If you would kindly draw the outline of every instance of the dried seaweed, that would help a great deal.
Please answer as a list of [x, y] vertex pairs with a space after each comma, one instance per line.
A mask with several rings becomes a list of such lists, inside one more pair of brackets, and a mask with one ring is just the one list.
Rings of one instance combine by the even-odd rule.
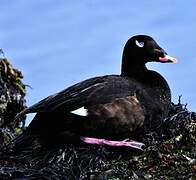
[[79, 145], [69, 144], [57, 149], [49, 149], [41, 146], [38, 140], [31, 146], [17, 154], [7, 154], [0, 162], [1, 171], [0, 172], [1, 178], [6, 178], [45, 179], [186, 179], [195, 178], [196, 154], [195, 150], [196, 144], [196, 114], [190, 112], [181, 104], [172, 104], [170, 114], [163, 125], [161, 134], [155, 132], [145, 135], [142, 140], [149, 144], [143, 152], [127, 148], [115, 148], [99, 146], [92, 146], [83, 144]]

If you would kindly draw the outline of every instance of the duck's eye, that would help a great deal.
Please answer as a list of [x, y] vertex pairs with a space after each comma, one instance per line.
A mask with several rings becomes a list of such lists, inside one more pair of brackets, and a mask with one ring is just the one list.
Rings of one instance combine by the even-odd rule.
[[144, 47], [144, 42], [140, 41], [142, 42], [140, 42], [136, 40], [135, 41], [136, 45], [141, 48]]

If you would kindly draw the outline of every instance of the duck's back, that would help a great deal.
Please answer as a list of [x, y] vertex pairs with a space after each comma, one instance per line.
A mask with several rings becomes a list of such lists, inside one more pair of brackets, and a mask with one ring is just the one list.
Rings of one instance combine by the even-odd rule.
[[156, 129], [161, 123], [166, 116], [168, 111], [168, 107], [170, 102], [170, 91], [169, 87], [167, 83], [162, 76], [157, 73], [153, 71], [148, 71], [148, 72], [136, 77], [108, 76], [104, 86], [96, 88], [96, 90], [89, 94], [88, 99], [88, 106], [84, 106], [88, 111], [88, 120], [82, 121], [81, 125], [81, 129], [83, 129], [82, 134], [86, 135], [106, 137], [127, 137], [128, 135], [136, 130], [140, 129], [147, 130], [145, 131]]

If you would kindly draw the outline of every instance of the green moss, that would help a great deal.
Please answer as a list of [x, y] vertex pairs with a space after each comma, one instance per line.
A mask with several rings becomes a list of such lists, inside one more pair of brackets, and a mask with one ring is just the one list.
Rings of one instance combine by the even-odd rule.
[[15, 121], [14, 119], [15, 115], [23, 109], [25, 108], [25, 99], [24, 99], [26, 91], [26, 88], [22, 81], [23, 75], [22, 77], [22, 73], [18, 70], [12, 67], [12, 66], [7, 58], [0, 58], [0, 136], [1, 140], [0, 147], [1, 148], [7, 144], [14, 138], [15, 130], [16, 128], [20, 129], [23, 128], [25, 118]]

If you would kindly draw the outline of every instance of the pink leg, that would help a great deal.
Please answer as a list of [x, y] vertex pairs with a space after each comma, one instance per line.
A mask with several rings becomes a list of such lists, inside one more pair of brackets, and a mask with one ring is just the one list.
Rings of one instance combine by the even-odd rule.
[[143, 146], [144, 146], [146, 145], [140, 142], [135, 141], [127, 139], [126, 139], [122, 141], [114, 141], [103, 139], [94, 138], [88, 137], [82, 137], [81, 135], [80, 139], [84, 142], [90, 144], [102, 145], [115, 146], [122, 147], [120, 146], [125, 146], [134, 148], [138, 149], [143, 150], [142, 147]]

